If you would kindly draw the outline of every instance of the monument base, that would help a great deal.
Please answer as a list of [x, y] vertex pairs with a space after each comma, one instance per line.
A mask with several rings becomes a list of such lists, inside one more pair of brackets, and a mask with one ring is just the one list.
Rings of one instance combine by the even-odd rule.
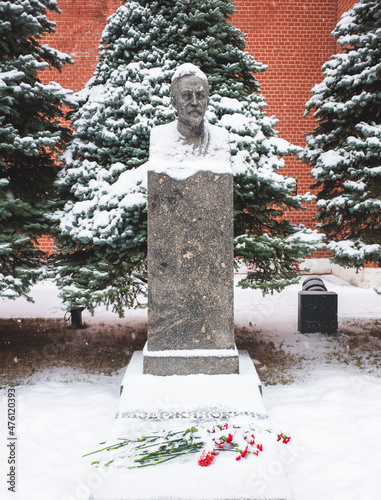
[[[108, 467], [101, 466], [96, 470], [99, 480], [91, 495], [91, 500], [289, 500], [293, 498], [283, 466], [284, 462], [291, 462], [295, 454], [291, 444], [285, 445], [277, 442], [276, 432], [267, 432], [271, 426], [263, 404], [260, 389], [261, 384], [249, 355], [239, 352], [239, 375], [196, 375], [160, 377], [143, 374], [143, 352], [135, 352], [132, 358], [122, 382], [122, 392], [117, 415], [108, 437], [107, 444], [118, 443], [120, 439], [136, 439], [159, 432], [181, 432], [193, 427], [205, 432], [215, 426], [226, 424], [253, 429], [259, 442], [263, 444], [263, 451], [259, 456], [249, 455], [237, 461], [235, 452], [220, 452], [209, 467], [198, 466], [198, 454], [185, 455], [160, 465], [130, 469], [121, 462], [116, 462]], [[105, 457], [93, 455], [93, 459], [110, 460], [109, 451]]]
[[237, 349], [214, 349], [176, 350], [149, 351], [146, 344], [143, 353], [143, 373], [160, 376], [203, 374], [209, 375], [230, 374], [239, 374], [239, 358]]

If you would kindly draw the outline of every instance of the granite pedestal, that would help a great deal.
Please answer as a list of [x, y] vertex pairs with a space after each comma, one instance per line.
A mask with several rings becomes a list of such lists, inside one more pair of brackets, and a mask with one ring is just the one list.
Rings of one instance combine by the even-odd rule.
[[200, 373], [213, 374], [238, 372], [238, 355], [234, 343], [234, 315], [233, 211], [233, 178], [231, 174], [218, 174], [207, 171], [201, 171], [185, 179], [177, 180], [165, 174], [148, 171], [148, 341], [144, 356], [144, 373], [159, 375], [182, 375]]

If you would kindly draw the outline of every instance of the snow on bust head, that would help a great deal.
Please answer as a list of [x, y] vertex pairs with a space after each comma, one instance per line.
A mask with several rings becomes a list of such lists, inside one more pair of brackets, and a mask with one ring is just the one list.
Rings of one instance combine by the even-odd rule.
[[203, 71], [197, 66], [191, 63], [184, 63], [177, 67], [172, 77], [172, 83], [176, 80], [184, 76], [188, 76], [192, 75], [197, 77], [206, 81], [208, 81], [207, 77]]

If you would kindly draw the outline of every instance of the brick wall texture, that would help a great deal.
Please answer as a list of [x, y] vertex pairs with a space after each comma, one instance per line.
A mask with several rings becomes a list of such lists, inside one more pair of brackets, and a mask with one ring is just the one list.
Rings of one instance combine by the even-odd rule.
[[345, 12], [349, 11], [353, 6], [355, 2], [352, 0], [338, 0], [337, 3], [337, 14], [338, 20], [340, 19], [341, 15]]
[[[276, 116], [279, 121], [277, 128], [281, 137], [301, 146], [305, 145], [305, 134], [313, 130], [314, 124], [312, 117], [303, 118], [306, 103], [310, 96], [311, 87], [323, 80], [321, 67], [337, 50], [335, 41], [331, 33], [342, 13], [354, 6], [355, 0], [235, 0], [236, 11], [232, 22], [246, 34], [247, 50], [259, 61], [268, 65], [269, 69], [258, 77], [262, 91], [268, 105], [267, 114]], [[54, 79], [65, 87], [76, 91], [80, 90], [92, 75], [97, 63], [99, 40], [107, 18], [124, 2], [119, 0], [57, 0], [61, 13], [48, 16], [57, 23], [55, 34], [47, 38], [48, 43], [71, 56], [76, 64], [65, 67], [61, 74], [47, 74], [44, 81]], [[298, 179], [298, 193], [310, 191], [312, 180], [308, 167], [297, 160], [287, 159], [285, 173]], [[288, 215], [294, 223], [303, 223], [309, 227], [314, 227], [315, 206], [311, 202], [303, 213], [292, 213]]]

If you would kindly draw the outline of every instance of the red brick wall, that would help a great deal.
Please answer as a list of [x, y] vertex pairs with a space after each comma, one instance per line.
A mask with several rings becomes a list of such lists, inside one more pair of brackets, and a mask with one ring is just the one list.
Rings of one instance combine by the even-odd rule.
[[[267, 72], [258, 76], [268, 107], [268, 115], [274, 114], [279, 120], [278, 128], [280, 136], [297, 145], [305, 146], [304, 135], [314, 129], [314, 122], [311, 117], [303, 118], [306, 103], [310, 96], [311, 87], [323, 80], [321, 66], [336, 51], [335, 40], [330, 34], [342, 12], [346, 11], [354, 5], [354, 0], [235, 0], [237, 12], [233, 18], [233, 23], [247, 35], [247, 49], [259, 61], [270, 66]], [[76, 64], [64, 68], [61, 75], [47, 73], [44, 77], [45, 81], [54, 79], [66, 87], [76, 91], [80, 90], [92, 75], [97, 62], [99, 40], [107, 18], [111, 14], [124, 2], [120, 0], [57, 0], [62, 15], [55, 14], [48, 16], [57, 23], [55, 36], [47, 37], [48, 44], [71, 55]], [[288, 159], [284, 172], [298, 178], [298, 192], [302, 193], [309, 190], [312, 182], [308, 167], [299, 161]], [[301, 222], [310, 227], [314, 227], [315, 206], [311, 203], [302, 214], [290, 214], [292, 220], [297, 223]]]
[[38, 248], [44, 252], [48, 253], [46, 254], [50, 254], [53, 252], [54, 246], [54, 240], [46, 236], [43, 236], [37, 239], [38, 244]]
[[[247, 50], [259, 61], [268, 64], [269, 68], [265, 73], [257, 75], [268, 106], [267, 114], [276, 116], [279, 121], [277, 128], [281, 137], [299, 146], [305, 146], [305, 134], [313, 130], [314, 122], [311, 117], [303, 118], [306, 103], [310, 97], [310, 89], [322, 80], [321, 66], [335, 52], [335, 41], [330, 35], [336, 23], [336, 0], [316, 0], [312, 2], [304, 0], [235, 0], [237, 12], [233, 20], [234, 24], [247, 34]], [[308, 167], [299, 161], [288, 159], [284, 172], [298, 179], [298, 193], [310, 191], [312, 180]], [[310, 227], [314, 226], [312, 220], [315, 214], [315, 204], [309, 204], [308, 208], [302, 213], [289, 214], [294, 222], [303, 223]]]
[[[46, 71], [41, 74], [41, 80], [46, 83], [53, 79], [66, 88], [76, 91], [81, 90], [92, 75], [97, 63], [99, 41], [107, 19], [118, 7], [124, 3], [122, 0], [58, 0], [58, 5], [62, 14], [48, 13], [49, 19], [56, 22], [55, 34], [44, 38], [42, 43], [48, 43], [55, 48], [70, 55], [74, 61], [74, 65], [67, 65], [63, 68], [62, 73]], [[47, 237], [42, 237], [38, 239], [38, 248], [50, 254], [54, 248], [54, 240]]]
[[81, 90], [92, 75], [96, 66], [98, 58], [98, 48], [101, 35], [106, 23], [106, 19], [124, 3], [122, 0], [56, 0], [62, 14], [49, 13], [48, 18], [56, 22], [55, 34], [46, 38], [47, 42], [55, 48], [70, 55], [74, 61], [75, 65], [66, 65], [63, 69], [61, 75], [44, 72], [44, 81], [53, 79], [65, 87], [77, 91]]
[[356, 2], [355, 0], [337, 0], [337, 5], [338, 3], [337, 9], [337, 11], [338, 21], [343, 13], [348, 11], [353, 7]]

